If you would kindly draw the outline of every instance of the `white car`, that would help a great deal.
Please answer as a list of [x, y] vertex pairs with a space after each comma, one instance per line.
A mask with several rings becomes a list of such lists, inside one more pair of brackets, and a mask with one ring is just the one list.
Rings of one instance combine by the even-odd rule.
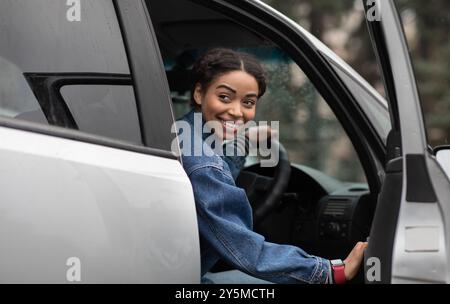
[[[236, 183], [246, 190], [255, 211], [255, 229], [271, 241], [296, 245], [314, 254], [329, 258], [345, 257], [356, 241], [369, 239], [365, 265], [355, 283], [450, 282], [449, 245], [450, 149], [444, 147], [432, 151], [428, 148], [417, 90], [401, 26], [392, 0], [373, 2], [383, 18], [368, 23], [383, 70], [389, 103], [348, 65], [306, 30], [259, 0], [82, 0], [69, 2], [46, 0], [1, 0], [0, 8], [0, 283], [200, 283], [200, 250], [195, 205], [191, 184], [174, 150], [178, 139], [171, 130], [174, 120], [189, 109], [189, 68], [200, 53], [211, 47], [220, 46], [243, 49], [257, 56], [267, 68], [272, 83], [265, 105], [258, 106], [262, 119], [275, 120], [291, 115], [292, 120], [280, 121], [280, 138], [291, 160], [283, 159], [276, 168], [263, 168], [250, 160]], [[342, 178], [343, 170], [324, 170], [316, 155], [334, 155], [340, 142], [355, 156], [344, 164], [338, 159], [328, 158], [332, 165], [352, 169], [351, 174]], [[320, 120], [321, 129], [310, 127], [312, 114]], [[216, 271], [227, 269], [228, 265], [216, 265]]]

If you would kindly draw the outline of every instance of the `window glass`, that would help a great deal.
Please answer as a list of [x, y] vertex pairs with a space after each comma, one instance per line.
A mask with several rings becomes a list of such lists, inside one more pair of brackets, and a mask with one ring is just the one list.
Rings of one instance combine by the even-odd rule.
[[339, 180], [349, 182], [366, 182], [365, 175], [352, 144], [333, 112], [308, 78], [294, 61], [280, 50], [272, 51], [268, 57], [259, 57], [263, 63], [268, 74], [269, 84], [267, 92], [257, 104], [257, 115], [256, 120], [265, 121], [280, 121], [280, 142], [287, 148], [291, 163], [303, 165], [313, 168]]
[[384, 87], [377, 61], [372, 46], [368, 29], [365, 20], [365, 14], [363, 6], [363, 0], [342, 0], [338, 1], [332, 0], [261, 0], [290, 18], [311, 33], [326, 45], [334, 52], [354, 69], [383, 96], [385, 96]]
[[[262, 46], [258, 48], [236, 48], [236, 50], [250, 53], [257, 57], [263, 65], [268, 75], [268, 87], [265, 95], [257, 103], [257, 112], [256, 121], [278, 121], [280, 126], [279, 134], [280, 140], [288, 152], [291, 163], [306, 166], [320, 171], [339, 180], [347, 182], [366, 182], [366, 178], [358, 157], [350, 140], [332, 111], [308, 78], [295, 62], [281, 50], [275, 47]], [[189, 102], [190, 92], [177, 90], [176, 81], [171, 88], [174, 105], [175, 116], [180, 117], [190, 110]], [[192, 55], [201, 53], [206, 50], [196, 50]], [[171, 74], [171, 65], [167, 65], [168, 73]]]
[[[81, 0], [78, 5], [74, 2], [47, 0], [1, 0], [0, 5], [0, 89], [0, 116], [33, 121], [48, 124], [48, 115], [61, 115], [57, 113], [45, 113], [46, 109], [41, 105], [50, 102], [46, 100], [38, 100], [35, 89], [26, 78], [26, 74], [41, 74], [50, 73], [56, 75], [64, 73], [75, 73], [87, 75], [91, 73], [115, 74], [130, 75], [126, 53], [113, 3], [109, 0]], [[139, 124], [133, 87], [112, 86], [84, 86], [64, 87], [61, 92], [65, 97], [72, 115], [80, 131], [141, 144]]]
[[132, 142], [137, 144], [141, 142], [141, 136], [139, 130], [139, 125], [134, 98], [133, 88], [129, 86], [85, 85], [73, 85], [61, 87], [61, 94], [76, 122], [80, 130], [94, 134], [110, 137]]
[[342, 80], [351, 91], [353, 95], [359, 103], [362, 109], [379, 135], [384, 144], [386, 144], [388, 135], [392, 128], [389, 113], [387, 101], [383, 98], [372, 88], [362, 86], [350, 75], [337, 66], [336, 64], [332, 63], [332, 65]]
[[[362, 0], [344, 0], [340, 1], [328, 0], [288, 0], [284, 1], [274, 0], [262, 0], [294, 21], [328, 47], [332, 52], [325, 51], [321, 54], [330, 62], [331, 66], [346, 84], [382, 141], [385, 145], [389, 133], [392, 128], [389, 113], [388, 104], [385, 99], [385, 92], [380, 70], [375, 55], [366, 23], [365, 13]], [[348, 64], [343, 70], [341, 66]], [[342, 65], [337, 65], [340, 61]]]

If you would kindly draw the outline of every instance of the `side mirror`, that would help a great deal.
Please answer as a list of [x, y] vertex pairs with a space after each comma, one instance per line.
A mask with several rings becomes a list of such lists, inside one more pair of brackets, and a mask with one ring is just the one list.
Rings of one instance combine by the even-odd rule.
[[450, 146], [447, 146], [443, 147], [438, 147], [435, 151], [436, 158], [438, 162], [441, 166], [446, 174], [449, 180], [450, 180]]

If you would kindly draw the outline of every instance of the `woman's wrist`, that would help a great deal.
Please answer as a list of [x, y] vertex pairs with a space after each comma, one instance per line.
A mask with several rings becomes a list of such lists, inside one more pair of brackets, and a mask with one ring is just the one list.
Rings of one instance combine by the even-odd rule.
[[332, 260], [330, 261], [332, 272], [332, 278], [334, 283], [337, 284], [345, 284], [347, 280], [347, 277], [345, 271], [345, 263], [341, 260], [339, 259], [335, 259], [337, 260]]

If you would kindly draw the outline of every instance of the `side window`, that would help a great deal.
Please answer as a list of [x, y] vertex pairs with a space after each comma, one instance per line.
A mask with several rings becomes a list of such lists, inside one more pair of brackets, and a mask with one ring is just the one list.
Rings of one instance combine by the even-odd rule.
[[261, 0], [271, 6], [299, 24], [322, 42], [355, 70], [383, 96], [385, 96], [384, 87], [381, 75], [370, 39], [370, 35], [366, 25], [366, 19], [363, 4], [363, 0], [342, 0], [338, 1], [330, 0], [323, 0], [319, 1], [315, 0], [289, 1]]
[[291, 163], [313, 168], [339, 180], [349, 182], [366, 182], [364, 172], [351, 142], [333, 112], [308, 78], [295, 62], [287, 55], [278, 49], [272, 49], [267, 56], [259, 56], [268, 74], [269, 84], [266, 95], [258, 102], [257, 111], [257, 120], [264, 121], [280, 121], [280, 141], [288, 151]]
[[66, 102], [80, 130], [94, 134], [126, 140], [136, 144], [140, 143], [139, 122], [136, 110], [135, 100], [132, 86], [108, 85], [72, 85], [62, 87], [60, 91], [63, 98]]
[[80, 6], [69, 5], [64, 1], [42, 0], [5, 0], [0, 2], [0, 37], [2, 41], [0, 45], [0, 116], [69, 128], [92, 134], [98, 135], [142, 145], [136, 102], [124, 44], [112, 0], [80, 0]]
[[261, 61], [268, 73], [269, 84], [267, 92], [257, 105], [257, 121], [280, 121], [280, 140], [287, 149], [292, 163], [313, 168], [342, 181], [353, 182], [365, 182], [365, 175], [351, 142], [330, 108], [297, 64], [277, 46], [257, 33], [252, 32], [217, 12], [202, 7], [189, 1], [167, 0], [163, 4], [156, 0], [148, 0], [147, 4], [154, 24], [165, 65], [171, 91], [175, 114], [177, 118], [189, 111], [190, 88], [188, 75], [193, 63], [198, 56], [208, 49], [214, 47], [226, 47], [253, 54]]
[[[324, 0], [320, 1], [314, 0], [290, 1], [261, 0], [293, 20], [323, 43], [340, 58], [324, 53], [324, 57], [328, 60], [332, 67], [350, 89], [356, 100], [385, 145], [388, 135], [392, 128], [388, 111], [388, 104], [384, 98], [385, 94], [383, 81], [370, 38], [366, 22], [366, 17], [362, 0]], [[344, 61], [357, 73], [349, 73], [337, 64], [337, 60]], [[357, 84], [364, 80], [371, 85], [367, 86]]]

